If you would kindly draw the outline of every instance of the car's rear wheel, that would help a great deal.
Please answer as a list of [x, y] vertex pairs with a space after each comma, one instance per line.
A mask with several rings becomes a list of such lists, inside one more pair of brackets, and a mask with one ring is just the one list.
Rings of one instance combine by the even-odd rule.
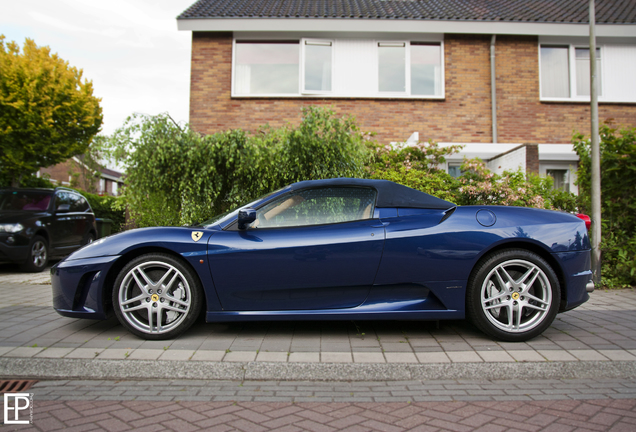
[[49, 255], [48, 250], [48, 244], [45, 238], [38, 236], [34, 236], [29, 247], [29, 254], [26, 262], [22, 266], [22, 270], [29, 272], [40, 272], [44, 270], [48, 262]]
[[557, 314], [560, 302], [560, 288], [557, 276], [549, 264], [537, 254], [523, 249], [509, 249], [493, 253], [480, 262], [469, 280], [466, 303], [467, 315], [476, 326], [485, 333], [501, 340], [514, 342], [529, 340], [539, 335], [550, 326]]
[[159, 340], [175, 338], [188, 329], [196, 320], [202, 304], [202, 293], [199, 280], [195, 273], [179, 260], [167, 254], [154, 253], [140, 256], [133, 260], [121, 270], [115, 282], [112, 296], [115, 313], [121, 324], [132, 333], [146, 339]]
[[95, 241], [95, 235], [93, 232], [89, 232], [85, 237], [83, 240], [82, 245], [87, 245]]

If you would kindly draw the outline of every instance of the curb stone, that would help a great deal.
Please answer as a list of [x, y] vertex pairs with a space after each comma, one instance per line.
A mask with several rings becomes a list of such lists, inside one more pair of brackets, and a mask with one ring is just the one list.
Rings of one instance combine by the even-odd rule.
[[630, 361], [530, 362], [508, 363], [473, 363], [427, 364], [398, 363], [388, 364], [356, 363], [349, 364], [333, 363], [226, 362], [187, 362], [135, 360], [131, 361], [91, 359], [0, 358], [0, 376], [8, 378], [59, 379], [185, 379], [228, 380], [295, 380], [318, 381], [378, 381], [466, 379], [491, 380], [514, 379], [545, 379], [636, 378], [636, 362]]

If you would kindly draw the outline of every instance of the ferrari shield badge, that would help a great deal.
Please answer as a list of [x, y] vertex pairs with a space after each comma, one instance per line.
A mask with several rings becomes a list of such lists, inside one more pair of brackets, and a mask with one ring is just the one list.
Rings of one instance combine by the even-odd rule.
[[196, 242], [199, 241], [203, 234], [203, 232], [199, 231], [195, 231], [191, 233], [192, 240]]

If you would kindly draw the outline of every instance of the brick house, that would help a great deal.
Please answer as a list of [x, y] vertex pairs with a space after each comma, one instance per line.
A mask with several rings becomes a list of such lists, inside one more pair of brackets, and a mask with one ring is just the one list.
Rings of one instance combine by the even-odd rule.
[[[570, 143], [573, 130], [590, 133], [588, 0], [254, 0], [247, 2], [231, 0], [199, 0], [177, 18], [179, 30], [192, 31], [190, 125], [203, 134], [233, 128], [255, 129], [266, 122], [273, 126], [299, 122], [302, 106], [325, 105], [340, 113], [354, 114], [363, 130], [374, 131], [379, 142], [402, 142], [416, 139], [466, 144], [463, 153], [448, 160], [448, 171], [456, 174], [462, 156], [481, 156], [494, 171], [517, 167], [554, 176], [556, 186], [572, 190], [577, 158]], [[613, 119], [616, 124], [636, 126], [636, 3], [632, 0], [596, 0], [597, 63], [600, 67], [599, 120]]]
[[47, 175], [53, 183], [60, 185], [76, 187], [89, 192], [101, 195], [106, 195], [117, 196], [121, 187], [124, 183], [124, 175], [120, 172], [100, 166], [97, 170], [93, 170], [83, 162], [83, 156], [79, 155], [71, 158], [61, 163], [46, 168], [42, 168], [37, 172], [37, 176]]

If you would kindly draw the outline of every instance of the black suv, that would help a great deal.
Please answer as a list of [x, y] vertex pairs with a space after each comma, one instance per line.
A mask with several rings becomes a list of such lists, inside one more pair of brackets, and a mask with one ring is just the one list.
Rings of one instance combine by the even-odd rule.
[[54, 189], [0, 189], [0, 262], [9, 262], [20, 264], [24, 270], [32, 272], [43, 271], [50, 257], [67, 255], [96, 238], [95, 216], [88, 202], [82, 195], [70, 189], [58, 187]]

